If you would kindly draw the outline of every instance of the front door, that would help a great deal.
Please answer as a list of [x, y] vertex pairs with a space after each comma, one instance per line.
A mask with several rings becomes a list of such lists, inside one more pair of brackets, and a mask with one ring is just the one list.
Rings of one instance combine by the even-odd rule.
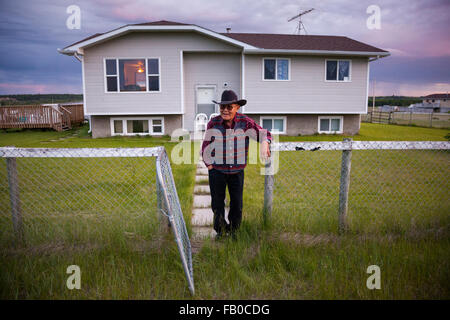
[[216, 89], [215, 86], [197, 86], [196, 89], [196, 115], [200, 113], [203, 113], [207, 115], [207, 116], [209, 120], [210, 115], [216, 111], [216, 107], [212, 100], [215, 99], [215, 93]]

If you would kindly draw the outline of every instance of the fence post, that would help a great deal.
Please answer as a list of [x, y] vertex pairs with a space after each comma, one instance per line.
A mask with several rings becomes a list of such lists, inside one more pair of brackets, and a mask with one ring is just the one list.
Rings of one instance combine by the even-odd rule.
[[432, 120], [433, 116], [433, 112], [434, 111], [430, 112], [430, 127], [432, 127]]
[[272, 154], [265, 165], [265, 169], [264, 192], [264, 199], [263, 216], [263, 220], [265, 224], [269, 222], [271, 217], [272, 210], [273, 196], [273, 192], [274, 178], [272, 166], [273, 163]]
[[412, 110], [410, 113], [409, 125], [411, 125], [412, 121]]
[[159, 227], [159, 231], [162, 233], [168, 233], [170, 228], [170, 223], [168, 217], [162, 212], [165, 208], [164, 204], [163, 193], [162, 187], [159, 181], [158, 177], [156, 177], [156, 181], [157, 201], [158, 217]]
[[350, 147], [346, 150], [343, 150], [342, 157], [341, 172], [340, 183], [339, 204], [338, 223], [339, 229], [339, 233], [344, 233], [348, 228], [347, 220], [348, 200], [348, 196], [350, 180], [351, 160], [352, 138], [344, 138], [343, 141], [345, 142], [349, 142]]
[[10, 197], [11, 209], [13, 225], [14, 231], [16, 236], [17, 242], [21, 243], [23, 240], [23, 230], [21, 210], [20, 203], [19, 191], [18, 178], [17, 171], [16, 158], [10, 158], [6, 158], [8, 181], [9, 185]]

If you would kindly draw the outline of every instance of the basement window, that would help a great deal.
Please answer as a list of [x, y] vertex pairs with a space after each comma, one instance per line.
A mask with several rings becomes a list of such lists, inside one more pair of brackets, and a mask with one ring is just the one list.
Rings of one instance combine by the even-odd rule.
[[318, 132], [321, 133], [342, 133], [343, 131], [343, 118], [342, 116], [334, 117], [327, 117], [319, 116], [318, 119]]
[[264, 117], [264, 116], [260, 118], [260, 123], [261, 127], [275, 134], [286, 134], [286, 117]]
[[164, 131], [164, 122], [162, 117], [154, 118], [140, 117], [135, 118], [111, 118], [111, 136], [118, 135], [163, 135]]

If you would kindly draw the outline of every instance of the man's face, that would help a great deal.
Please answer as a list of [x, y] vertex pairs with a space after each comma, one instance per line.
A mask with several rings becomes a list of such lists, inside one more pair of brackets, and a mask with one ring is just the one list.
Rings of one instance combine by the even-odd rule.
[[236, 112], [239, 110], [240, 106], [239, 104], [233, 104], [229, 105], [220, 105], [220, 114], [223, 120], [227, 121], [228, 120], [232, 120], [235, 116]]

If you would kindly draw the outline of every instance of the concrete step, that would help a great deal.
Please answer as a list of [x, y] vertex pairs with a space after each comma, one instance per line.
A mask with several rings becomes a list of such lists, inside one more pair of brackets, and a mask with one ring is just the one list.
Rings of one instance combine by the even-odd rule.
[[209, 208], [194, 208], [192, 212], [192, 217], [191, 222], [192, 226], [212, 226], [213, 224], [213, 213], [211, 209]]
[[208, 181], [209, 179], [210, 178], [206, 175], [198, 175], [195, 177], [195, 181], [197, 182], [204, 181]]
[[211, 202], [211, 196], [209, 195], [194, 195], [193, 203], [193, 207], [196, 208], [210, 208]]
[[203, 194], [207, 193], [210, 194], [210, 187], [207, 185], [198, 185], [194, 186], [194, 194]]
[[205, 239], [209, 237], [211, 238], [215, 237], [216, 233], [212, 226], [204, 227], [198, 226], [194, 226], [192, 227], [193, 235], [193, 239], [197, 239], [201, 240]]
[[207, 168], [198, 168], [196, 172], [197, 175], [209, 175], [208, 170]]
[[[213, 224], [213, 212], [211, 208], [194, 208], [192, 212], [192, 216], [191, 221], [192, 226], [212, 226]], [[229, 223], [228, 216], [229, 208], [225, 206], [225, 219], [227, 223]]]
[[197, 168], [206, 168], [206, 166], [204, 162], [202, 161], [201, 161], [197, 163]]

